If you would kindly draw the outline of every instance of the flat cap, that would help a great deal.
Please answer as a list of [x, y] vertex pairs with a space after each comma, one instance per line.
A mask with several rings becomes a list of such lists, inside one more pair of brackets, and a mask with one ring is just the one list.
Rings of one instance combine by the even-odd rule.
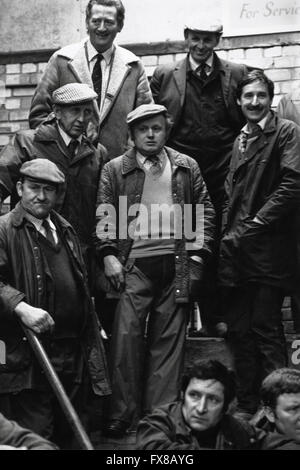
[[55, 90], [52, 95], [53, 104], [64, 105], [80, 104], [94, 100], [98, 96], [96, 92], [86, 84], [80, 83], [69, 83]]
[[199, 32], [203, 32], [214, 33], [220, 35], [223, 33], [223, 26], [219, 20], [215, 19], [216, 20], [211, 20], [203, 18], [200, 20], [192, 20], [187, 23], [184, 28], [184, 30], [189, 30]]
[[127, 124], [131, 124], [135, 121], [151, 117], [155, 115], [162, 114], [167, 114], [167, 110], [165, 106], [156, 104], [143, 104], [138, 107], [132, 111], [127, 115]]
[[22, 165], [20, 170], [20, 174], [29, 178], [45, 181], [54, 184], [61, 184], [65, 182], [65, 177], [62, 171], [58, 168], [56, 164], [51, 161], [47, 159], [42, 158], [38, 158], [26, 162]]

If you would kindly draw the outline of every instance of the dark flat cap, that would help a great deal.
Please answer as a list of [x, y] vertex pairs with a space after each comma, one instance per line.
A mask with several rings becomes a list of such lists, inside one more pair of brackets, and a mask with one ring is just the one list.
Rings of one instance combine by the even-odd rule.
[[54, 104], [63, 105], [82, 104], [93, 100], [97, 98], [97, 93], [91, 88], [87, 84], [79, 83], [69, 83], [55, 90], [52, 95], [52, 99]]
[[127, 115], [127, 121], [126, 119], [127, 124], [131, 124], [135, 121], [151, 117], [155, 115], [162, 114], [167, 114], [167, 110], [164, 105], [152, 104], [143, 104], [138, 107], [132, 111]]
[[37, 158], [24, 163], [21, 167], [20, 172], [21, 175], [37, 180], [47, 181], [53, 184], [61, 184], [65, 182], [65, 177], [63, 173], [56, 165], [56, 164], [47, 159]]
[[203, 18], [201, 19], [195, 19], [190, 21], [186, 24], [184, 28], [185, 30], [189, 30], [197, 32], [214, 33], [220, 35], [222, 34], [223, 30], [223, 25], [218, 21], [220, 20], [212, 20]]

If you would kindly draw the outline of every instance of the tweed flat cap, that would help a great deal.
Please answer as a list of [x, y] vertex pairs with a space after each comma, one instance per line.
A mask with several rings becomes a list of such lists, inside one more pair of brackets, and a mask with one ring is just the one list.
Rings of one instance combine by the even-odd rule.
[[132, 111], [127, 115], [127, 124], [131, 124], [135, 121], [151, 117], [155, 115], [162, 114], [167, 114], [167, 110], [164, 105], [152, 104], [143, 104], [138, 107]]
[[91, 101], [97, 98], [97, 93], [91, 88], [87, 84], [79, 83], [69, 83], [55, 90], [52, 95], [53, 104], [64, 105], [80, 104]]
[[203, 19], [199, 20], [193, 20], [189, 22], [185, 25], [184, 30], [189, 30], [197, 32], [203, 32], [214, 33], [220, 35], [223, 33], [223, 25], [218, 21], [220, 20], [211, 20]]
[[46, 181], [55, 184], [61, 184], [65, 182], [65, 177], [62, 171], [58, 168], [56, 164], [47, 159], [41, 158], [37, 158], [24, 163], [21, 167], [20, 174], [27, 177], [32, 179]]

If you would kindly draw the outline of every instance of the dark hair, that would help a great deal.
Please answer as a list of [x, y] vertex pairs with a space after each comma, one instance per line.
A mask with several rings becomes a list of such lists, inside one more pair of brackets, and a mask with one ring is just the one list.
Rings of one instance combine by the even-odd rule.
[[258, 81], [264, 83], [267, 87], [270, 98], [273, 99], [274, 95], [274, 85], [273, 81], [268, 78], [261, 70], [260, 70], [255, 69], [250, 72], [244, 76], [238, 84], [237, 89], [237, 96], [240, 100], [243, 90], [243, 88], [247, 85], [254, 82]]
[[268, 406], [274, 410], [275, 410], [277, 404], [277, 400], [280, 395], [287, 393], [300, 393], [300, 370], [289, 368], [283, 368], [275, 370], [271, 373], [263, 380], [260, 392], [261, 398], [263, 405]]
[[213, 379], [220, 382], [224, 387], [224, 411], [226, 411], [231, 401], [235, 398], [236, 394], [236, 385], [235, 374], [233, 370], [228, 369], [225, 365], [220, 362], [216, 360], [196, 360], [187, 370], [182, 379], [182, 391], [185, 392], [190, 382], [193, 378], [205, 380]]
[[124, 24], [125, 16], [125, 9], [123, 4], [121, 0], [89, 0], [89, 1], [86, 8], [86, 20], [87, 22], [90, 18], [93, 5], [101, 5], [110, 7], [111, 6], [116, 8], [117, 12], [117, 20], [119, 28], [122, 29]]

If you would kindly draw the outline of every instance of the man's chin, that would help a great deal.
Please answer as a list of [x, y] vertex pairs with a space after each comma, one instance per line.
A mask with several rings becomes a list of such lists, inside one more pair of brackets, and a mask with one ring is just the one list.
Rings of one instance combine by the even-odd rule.
[[195, 432], [201, 432], [206, 431], [209, 427], [208, 423], [202, 422], [193, 422], [190, 426], [191, 429]]

